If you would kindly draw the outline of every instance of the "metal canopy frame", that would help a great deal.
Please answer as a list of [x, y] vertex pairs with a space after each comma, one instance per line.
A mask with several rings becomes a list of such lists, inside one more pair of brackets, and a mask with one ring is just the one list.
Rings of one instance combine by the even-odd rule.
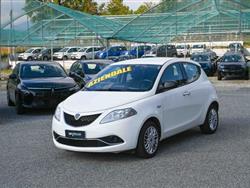
[[[110, 39], [134, 42], [143, 43], [152, 43], [161, 44], [170, 42], [176, 40], [176, 38], [184, 36], [213, 35], [237, 34], [250, 33], [250, 4], [249, 0], [166, 0], [151, 9], [143, 14], [139, 15], [115, 16], [100, 16], [92, 15], [77, 11], [51, 3], [44, 3], [35, 0], [27, 4], [22, 8], [22, 12], [18, 15], [10, 16], [10, 20], [2, 22], [0, 40], [0, 46], [51, 46], [51, 44], [61, 46], [78, 43], [77, 41], [91, 42], [100, 40], [103, 44], [103, 40], [110, 40]], [[17, 24], [22, 20], [22, 28]]]

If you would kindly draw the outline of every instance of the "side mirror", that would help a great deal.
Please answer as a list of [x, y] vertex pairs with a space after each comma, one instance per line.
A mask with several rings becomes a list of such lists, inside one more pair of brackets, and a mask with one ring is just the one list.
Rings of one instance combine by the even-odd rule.
[[74, 76], [75, 78], [75, 73], [73, 72], [69, 72], [69, 77], [73, 78]]
[[85, 75], [83, 71], [77, 70], [76, 72], [76, 76], [77, 75], [83, 78], [85, 77]]
[[159, 85], [158, 90], [157, 94], [158, 93], [160, 93], [168, 90], [173, 89], [178, 87], [178, 82], [176, 81], [167, 81], [164, 83]]
[[15, 74], [11, 74], [10, 76], [9, 74], [9, 79], [17, 79], [17, 75]]

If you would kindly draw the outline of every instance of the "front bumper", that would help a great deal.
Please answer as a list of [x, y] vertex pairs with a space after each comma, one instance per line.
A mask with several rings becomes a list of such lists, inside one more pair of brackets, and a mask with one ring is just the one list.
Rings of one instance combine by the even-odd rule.
[[[86, 126], [78, 127], [74, 127], [66, 124], [64, 120], [63, 115], [60, 122], [59, 122], [53, 117], [52, 128], [53, 141], [56, 147], [61, 149], [74, 151], [81, 152], [119, 152], [129, 150], [136, 148], [138, 136], [140, 128], [140, 124], [139, 124], [136, 116], [130, 117], [125, 119], [112, 122], [104, 124], [99, 124], [100, 120], [106, 115], [102, 115], [97, 118], [94, 122]], [[79, 140], [74, 139], [66, 137], [66, 130], [75, 131], [84, 131], [86, 136], [85, 139]], [[120, 142], [111, 143], [103, 141], [103, 138], [111, 137], [109, 136], [114, 136], [120, 139]]]
[[62, 60], [64, 58], [60, 56], [53, 56], [53, 59], [56, 60]]
[[18, 60], [22, 61], [26, 61], [27, 59], [27, 57], [23, 57], [22, 56], [18, 57]]
[[227, 69], [222, 69], [219, 71], [222, 76], [245, 76], [246, 72], [244, 69], [233, 70]]
[[53, 91], [34, 91], [28, 90], [26, 91], [22, 91], [21, 94], [23, 105], [26, 108], [46, 108], [46, 109], [55, 107], [61, 102], [74, 93], [76, 91], [65, 91], [61, 92]]

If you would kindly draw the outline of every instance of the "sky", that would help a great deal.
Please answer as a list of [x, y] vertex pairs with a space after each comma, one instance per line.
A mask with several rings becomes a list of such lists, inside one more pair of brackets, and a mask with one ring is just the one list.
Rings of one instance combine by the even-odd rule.
[[[135, 9], [134, 10], [138, 8], [142, 3], [147, 2], [159, 3], [160, 0], [124, 0], [124, 4], [128, 5], [131, 9]], [[108, 0], [96, 0], [96, 2], [101, 3], [110, 1]]]

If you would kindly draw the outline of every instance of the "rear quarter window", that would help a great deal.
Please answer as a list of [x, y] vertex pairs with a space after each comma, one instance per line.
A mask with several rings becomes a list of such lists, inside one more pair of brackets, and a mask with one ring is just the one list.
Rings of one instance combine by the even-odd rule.
[[187, 78], [187, 82], [188, 84], [193, 82], [199, 79], [200, 75], [201, 75], [201, 71], [200, 67], [192, 63], [183, 63], [183, 66], [186, 73]]

